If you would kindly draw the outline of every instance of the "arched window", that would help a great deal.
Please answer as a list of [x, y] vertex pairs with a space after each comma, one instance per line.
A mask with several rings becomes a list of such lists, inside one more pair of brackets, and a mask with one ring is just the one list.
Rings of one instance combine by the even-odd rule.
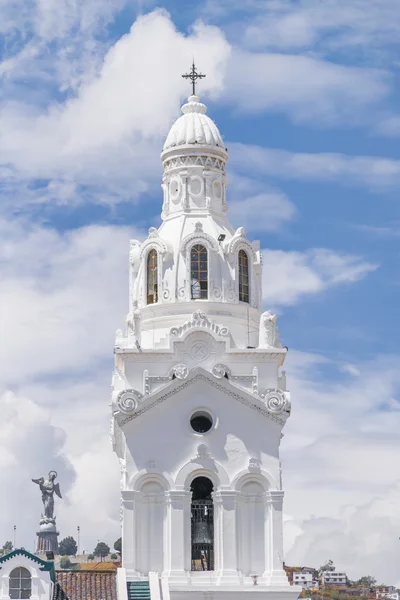
[[149, 253], [147, 259], [147, 304], [152, 304], [158, 302], [158, 260], [157, 251], [153, 248]]
[[207, 250], [203, 245], [195, 244], [191, 250], [191, 299], [208, 299], [208, 255]]
[[16, 599], [20, 600], [25, 599], [29, 599], [31, 596], [31, 575], [28, 569], [21, 567], [17, 567], [11, 571], [9, 578], [9, 595], [10, 599]]
[[240, 250], [238, 255], [239, 275], [239, 301], [249, 303], [249, 274], [248, 255], [244, 250]]

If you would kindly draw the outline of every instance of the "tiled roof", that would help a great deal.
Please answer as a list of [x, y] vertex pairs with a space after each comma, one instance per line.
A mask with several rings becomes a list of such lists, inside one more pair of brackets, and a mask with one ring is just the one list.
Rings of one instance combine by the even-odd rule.
[[116, 571], [79, 571], [61, 570], [56, 572], [57, 585], [55, 587], [55, 592], [53, 600], [117, 600], [116, 575]]
[[91, 562], [89, 563], [80, 563], [79, 565], [79, 569], [82, 570], [86, 570], [91, 571], [95, 570], [99, 571], [110, 571], [117, 570], [119, 565], [120, 567], [121, 565], [119, 562], [118, 564], [114, 562]]

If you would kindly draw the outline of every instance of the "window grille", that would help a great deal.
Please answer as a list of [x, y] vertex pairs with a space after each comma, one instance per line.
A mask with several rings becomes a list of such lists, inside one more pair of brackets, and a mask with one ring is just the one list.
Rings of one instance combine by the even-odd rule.
[[249, 276], [248, 255], [244, 250], [240, 250], [238, 255], [239, 273], [239, 301], [249, 303]]
[[11, 571], [9, 579], [9, 595], [10, 599], [20, 600], [27, 599], [31, 598], [31, 575], [28, 569], [21, 567], [17, 567]]
[[207, 250], [204, 246], [197, 244], [192, 247], [191, 252], [191, 299], [208, 299], [208, 254]]
[[158, 302], [158, 260], [157, 251], [153, 249], [149, 252], [147, 260], [147, 304], [152, 304]]

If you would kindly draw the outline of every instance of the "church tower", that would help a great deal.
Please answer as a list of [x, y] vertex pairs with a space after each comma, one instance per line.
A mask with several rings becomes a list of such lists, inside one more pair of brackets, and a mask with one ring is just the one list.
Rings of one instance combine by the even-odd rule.
[[283, 428], [290, 413], [290, 396], [282, 367], [287, 351], [280, 342], [275, 315], [262, 311], [262, 262], [258, 242], [249, 242], [243, 227], [233, 230], [228, 218], [226, 164], [229, 155], [217, 126], [206, 114], [206, 107], [194, 93], [189, 98], [167, 136], [162, 153], [163, 175], [162, 225], [157, 229], [152, 226], [145, 242], [130, 241], [129, 308], [125, 331], [117, 330], [115, 346], [115, 367], [112, 384], [112, 443], [121, 465], [122, 567], [118, 575], [120, 599], [137, 598], [149, 587], [152, 600], [182, 600], [207, 596], [243, 598], [252, 592], [272, 598], [298, 598], [298, 589], [289, 585], [283, 566], [282, 506], [283, 495], [279, 447]]

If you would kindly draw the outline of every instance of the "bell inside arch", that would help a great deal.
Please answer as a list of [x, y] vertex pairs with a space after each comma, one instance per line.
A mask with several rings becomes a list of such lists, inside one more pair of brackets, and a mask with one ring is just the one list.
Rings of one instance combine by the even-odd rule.
[[192, 493], [191, 514], [192, 556], [192, 570], [214, 570], [214, 510], [213, 501], [211, 496], [213, 488], [212, 482], [208, 478], [202, 477], [198, 477], [192, 482], [191, 489]]

